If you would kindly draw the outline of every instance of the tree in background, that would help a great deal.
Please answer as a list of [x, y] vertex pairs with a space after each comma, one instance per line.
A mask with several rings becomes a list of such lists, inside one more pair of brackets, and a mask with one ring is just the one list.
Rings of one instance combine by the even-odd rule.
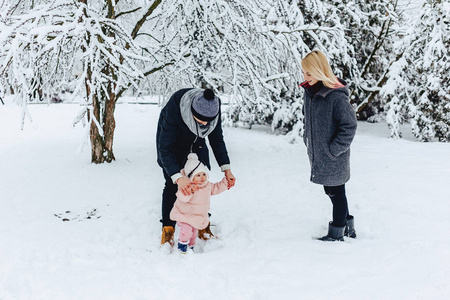
[[[139, 50], [133, 41], [133, 36], [116, 20], [120, 16], [116, 11], [117, 6], [111, 1], [89, 1], [85, 0], [73, 1], [10, 1], [2, 3], [0, 44], [4, 47], [0, 53], [0, 72], [7, 82], [16, 92], [16, 100], [23, 110], [23, 116], [29, 115], [26, 104], [31, 95], [44, 91], [47, 97], [71, 87], [73, 96], [84, 90], [85, 102], [77, 120], [81, 120], [86, 116], [89, 123], [92, 159], [93, 163], [111, 162], [114, 158], [112, 146], [115, 126], [114, 111], [117, 100], [126, 89], [144, 76], [136, 62], [146, 59], [139, 55]], [[77, 79], [72, 73], [78, 60], [81, 65]]]
[[[302, 135], [302, 90], [298, 88], [301, 78], [300, 60], [310, 51], [316, 48], [327, 53], [336, 74], [348, 82], [352, 91], [352, 101], [361, 119], [365, 119], [364, 108], [369, 103], [374, 109], [371, 113], [388, 111], [387, 119], [395, 134], [399, 134], [398, 125], [403, 120], [412, 120], [414, 133], [420, 133], [418, 137], [432, 136], [430, 131], [440, 132], [436, 137], [441, 141], [448, 132], [448, 105], [441, 99], [448, 99], [448, 91], [443, 96], [437, 85], [448, 86], [448, 16], [448, 3], [441, 1], [429, 1], [409, 25], [415, 23], [402, 38], [399, 46], [393, 51], [403, 8], [390, 0], [371, 1], [333, 0], [258, 0], [235, 1], [219, 0], [176, 0], [172, 1], [152, 0], [105, 1], [97, 0], [5, 0], [0, 2], [0, 86], [15, 93], [18, 104], [22, 106], [24, 117], [29, 116], [25, 103], [34, 98], [49, 98], [54, 94], [69, 90], [73, 97], [83, 94], [82, 108], [74, 123], [87, 120], [91, 146], [92, 162], [98, 163], [114, 161], [113, 140], [115, 126], [114, 113], [117, 101], [125, 94], [136, 95], [151, 93], [165, 96], [182, 87], [192, 86], [213, 88], [224, 99], [228, 98], [230, 104], [225, 116], [229, 123], [264, 124], [289, 134], [292, 141]], [[424, 90], [412, 89], [419, 79], [429, 82]], [[435, 38], [440, 27], [441, 38]], [[415, 49], [418, 45], [425, 51]]]
[[267, 124], [271, 125], [273, 129], [279, 129], [284, 132], [288, 132], [292, 141], [296, 140], [302, 133], [302, 96], [303, 90], [298, 88], [298, 84], [302, 81], [300, 61], [307, 53], [316, 48], [323, 50], [333, 59], [337, 57], [345, 63], [351, 64], [351, 50], [344, 36], [343, 27], [338, 17], [333, 11], [333, 6], [320, 1], [314, 0], [305, 2], [295, 1], [270, 1], [270, 5], [260, 5], [261, 12], [257, 15], [261, 15], [259, 34], [262, 34], [266, 42], [260, 46], [260, 50], [265, 76], [258, 81], [264, 82], [263, 88], [268, 82], [275, 88], [265, 88], [259, 93], [250, 93], [258, 90], [250, 86], [250, 90], [245, 93], [254, 97], [242, 98], [238, 107], [231, 111], [231, 116], [237, 116], [233, 120], [247, 121], [248, 123]]
[[[230, 100], [227, 118], [230, 123], [243, 122], [250, 124], [271, 124], [274, 112], [279, 108], [283, 97], [287, 100], [286, 92], [298, 83], [299, 76], [298, 57], [292, 57], [292, 50], [297, 44], [284, 36], [276, 27], [266, 23], [266, 17], [274, 8], [273, 1], [226, 1], [222, 0], [206, 1], [179, 1], [162, 3], [160, 19], [164, 20], [165, 28], [175, 28], [169, 31], [161, 27], [164, 33], [159, 40], [168, 47], [166, 55], [176, 58], [175, 63], [150, 77], [148, 81], [148, 90], [159, 94], [166, 93], [168, 89], [175, 90], [182, 86], [209, 86]], [[287, 85], [284, 79], [293, 81]], [[292, 80], [292, 75], [298, 80]]]
[[[44, 1], [16, 1], [2, 2], [0, 45], [4, 46], [0, 51], [1, 72], [8, 85], [13, 87], [24, 116], [29, 115], [25, 105], [31, 96], [42, 90], [45, 96], [69, 88], [74, 96], [83, 91], [86, 101], [75, 122], [88, 120], [92, 159], [93, 163], [111, 162], [114, 158], [112, 146], [115, 126], [114, 111], [118, 99], [127, 91], [139, 92], [147, 82], [148, 91], [170, 92], [184, 85], [208, 85], [217, 91], [226, 90], [232, 94], [235, 111], [230, 113], [231, 117], [251, 123], [267, 124], [271, 122], [274, 113], [280, 106], [283, 96], [292, 84], [285, 84], [281, 79], [294, 74], [298, 79], [299, 69], [294, 67], [289, 75], [286, 71], [299, 56], [292, 58], [296, 44], [282, 26], [264, 24], [264, 18], [272, 8], [272, 1], [247, 1], [233, 2], [222, 0], [207, 1], [197, 0], [183, 0], [164, 2], [156, 0], [150, 3], [136, 0], [124, 2], [106, 1], [66, 0]], [[293, 32], [329, 30], [314, 25], [295, 28]]]
[[[392, 53], [395, 29], [400, 20], [401, 8], [398, 4], [398, 1], [386, 0], [374, 1], [366, 0], [360, 1], [344, 0], [335, 4], [340, 19], [344, 23], [346, 39], [353, 49], [352, 57], [356, 66], [352, 71], [346, 64], [339, 66], [343, 70], [343, 77], [349, 81], [351, 93], [351, 103], [355, 106], [357, 114], [359, 120], [364, 120], [376, 114], [381, 110], [379, 92], [381, 88], [386, 81], [386, 74], [390, 64], [395, 57]], [[339, 60], [335, 62], [340, 65]]]
[[448, 1], [442, 0], [427, 0], [417, 14], [412, 16], [411, 20], [406, 25], [404, 34], [398, 43], [396, 50], [398, 58], [392, 65], [388, 73], [389, 78], [383, 88], [383, 93], [386, 97], [387, 122], [391, 130], [391, 135], [396, 138], [401, 137], [400, 124], [406, 121], [410, 121], [413, 134], [421, 141], [429, 141], [436, 140], [444, 142], [450, 142], [450, 32], [450, 5]]

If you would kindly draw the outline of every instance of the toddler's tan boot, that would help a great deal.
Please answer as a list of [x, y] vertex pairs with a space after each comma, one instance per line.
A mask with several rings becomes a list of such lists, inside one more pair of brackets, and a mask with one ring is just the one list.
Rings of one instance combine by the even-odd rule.
[[211, 231], [210, 226], [211, 226], [209, 222], [208, 225], [205, 229], [198, 230], [198, 236], [200, 239], [205, 240], [205, 241], [210, 239], [217, 238]]

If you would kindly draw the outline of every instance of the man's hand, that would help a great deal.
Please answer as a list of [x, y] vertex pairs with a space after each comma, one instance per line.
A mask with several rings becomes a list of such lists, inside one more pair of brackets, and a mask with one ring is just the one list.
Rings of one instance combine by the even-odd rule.
[[176, 182], [177, 186], [178, 184], [178, 189], [181, 191], [184, 196], [188, 196], [192, 194], [191, 190], [192, 186], [191, 182], [188, 178], [184, 177], [180, 177]]
[[235, 185], [236, 178], [235, 178], [230, 169], [228, 169], [224, 171], [226, 179], [227, 179], [228, 185], [228, 189], [229, 189]]

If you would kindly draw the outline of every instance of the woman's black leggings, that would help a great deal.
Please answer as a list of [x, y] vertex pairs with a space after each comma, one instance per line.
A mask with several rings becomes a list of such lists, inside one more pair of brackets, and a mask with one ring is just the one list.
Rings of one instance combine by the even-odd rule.
[[333, 226], [337, 227], [341, 227], [346, 225], [347, 220], [347, 216], [349, 216], [348, 204], [345, 191], [345, 184], [338, 186], [324, 186], [325, 193], [329, 196], [333, 205]]

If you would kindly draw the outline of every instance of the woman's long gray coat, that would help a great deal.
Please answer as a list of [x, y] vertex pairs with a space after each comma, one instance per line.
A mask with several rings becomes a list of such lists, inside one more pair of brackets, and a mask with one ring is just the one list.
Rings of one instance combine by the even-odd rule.
[[[338, 186], [347, 182], [350, 178], [350, 146], [356, 132], [357, 124], [356, 115], [348, 100], [349, 92], [347, 86], [335, 89], [331, 89], [324, 86], [311, 98], [310, 90], [305, 89], [303, 110], [304, 118], [304, 134], [303, 138], [306, 145], [311, 167], [311, 176], [310, 180], [315, 183], [327, 186]], [[346, 85], [345, 81], [340, 82]]]

